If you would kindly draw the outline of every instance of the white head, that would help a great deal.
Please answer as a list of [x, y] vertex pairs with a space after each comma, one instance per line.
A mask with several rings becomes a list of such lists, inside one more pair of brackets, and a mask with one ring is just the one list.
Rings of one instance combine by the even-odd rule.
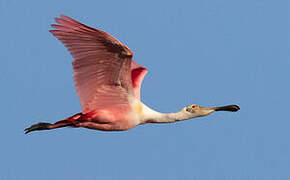
[[180, 110], [179, 112], [175, 113], [160, 113], [153, 110], [149, 108], [145, 105], [143, 103], [143, 116], [142, 120], [140, 124], [149, 123], [168, 123], [173, 122], [190, 119], [197, 117], [205, 116], [210, 114], [216, 111], [229, 111], [234, 112], [240, 110], [239, 106], [235, 105], [230, 105], [218, 107], [201, 107], [197, 105], [193, 104], [185, 107]]
[[191, 118], [205, 116], [210, 114], [216, 111], [228, 111], [235, 112], [239, 110], [240, 109], [239, 106], [235, 105], [231, 105], [216, 107], [202, 107], [195, 104], [194, 104], [187, 106], [182, 109], [181, 111], [186, 114], [189, 120]]

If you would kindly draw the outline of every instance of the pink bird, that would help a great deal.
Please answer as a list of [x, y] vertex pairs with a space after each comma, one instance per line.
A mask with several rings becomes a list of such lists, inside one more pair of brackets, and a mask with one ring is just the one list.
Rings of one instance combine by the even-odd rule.
[[72, 62], [74, 73], [74, 83], [82, 108], [82, 112], [52, 124], [42, 122], [31, 126], [25, 129], [25, 133], [41, 130], [49, 130], [62, 127], [83, 127], [96, 130], [109, 131], [119, 131], [128, 130], [138, 125], [149, 123], [171, 123], [189, 119], [208, 115], [216, 111], [230, 111], [234, 112], [240, 109], [238, 105], [230, 105], [218, 107], [202, 107], [194, 104], [185, 107], [175, 113], [161, 113], [153, 110], [141, 102], [140, 97], [140, 90], [143, 79], [148, 70], [132, 60], [133, 54], [129, 48], [111, 35], [105, 32], [87, 26], [62, 14], [61, 17], [55, 19], [58, 24], [50, 25], [55, 29], [49, 31], [64, 44], [75, 60]]

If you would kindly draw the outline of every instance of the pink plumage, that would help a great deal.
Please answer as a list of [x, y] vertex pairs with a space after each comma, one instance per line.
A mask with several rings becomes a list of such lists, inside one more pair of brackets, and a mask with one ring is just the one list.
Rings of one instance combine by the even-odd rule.
[[137, 62], [133, 61], [132, 60], [131, 67], [131, 74], [132, 84], [134, 91], [135, 96], [140, 100], [141, 96], [140, 98], [141, 92], [141, 88], [142, 82], [144, 78], [148, 71], [146, 68], [138, 64]]
[[60, 18], [55, 18], [57, 24], [50, 25], [55, 29], [49, 31], [64, 44], [71, 54], [74, 59], [73, 63], [74, 77], [74, 83], [82, 108], [82, 112], [60, 121], [53, 124], [47, 123], [39, 123], [25, 129], [26, 133], [33, 131], [51, 129], [68, 126], [79, 127], [108, 131], [127, 130], [140, 124], [149, 123], [156, 123], [173, 122], [206, 115], [211, 113], [216, 110], [221, 110], [234, 111], [238, 110], [238, 106], [233, 105], [216, 108], [203, 108], [198, 106], [190, 106], [183, 108], [180, 112], [167, 114], [154, 111], [141, 102], [140, 97], [140, 90], [143, 79], [147, 72], [147, 69], [136, 62], [132, 61], [133, 55], [132, 51], [125, 45], [111, 35], [103, 31], [92, 28], [80, 23], [62, 14]]
[[[139, 89], [140, 83], [140, 77], [135, 77], [136, 74], [133, 68], [132, 73], [134, 78], [131, 80], [131, 66], [133, 53], [130, 49], [112, 36], [105, 32], [91, 28], [76, 21], [66, 16], [62, 15], [61, 18], [56, 18], [56, 22], [60, 24], [51, 26], [57, 30], [51, 30], [50, 32], [60, 40], [67, 48], [75, 59], [73, 62], [75, 86], [82, 106], [82, 112], [87, 113], [93, 110], [112, 106], [112, 105], [124, 104], [128, 104], [128, 96], [133, 94], [134, 92], [131, 81], [137, 80], [139, 85], [135, 87]], [[142, 66], [134, 66], [139, 69]], [[138, 94], [134, 96], [140, 96]]]

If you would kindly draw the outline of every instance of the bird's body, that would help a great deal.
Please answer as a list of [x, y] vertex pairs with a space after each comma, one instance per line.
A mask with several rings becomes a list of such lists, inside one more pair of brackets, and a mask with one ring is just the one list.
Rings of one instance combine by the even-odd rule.
[[146, 68], [138, 64], [132, 60], [133, 54], [131, 50], [111, 35], [105, 32], [89, 27], [61, 14], [61, 18], [56, 18], [57, 25], [51, 26], [56, 29], [49, 31], [65, 45], [75, 59], [73, 63], [75, 87], [82, 106], [82, 112], [53, 124], [47, 123], [38, 123], [26, 129], [26, 133], [37, 130], [45, 130], [68, 126], [75, 127], [82, 127], [99, 130], [108, 131], [116, 131], [127, 130], [141, 124], [150, 123], [166, 123], [179, 121], [207, 115], [215, 111], [236, 111], [240, 108], [236, 105], [209, 108], [192, 105], [182, 108], [178, 113], [160, 113], [151, 109], [140, 101], [140, 90], [143, 79], [147, 72]]

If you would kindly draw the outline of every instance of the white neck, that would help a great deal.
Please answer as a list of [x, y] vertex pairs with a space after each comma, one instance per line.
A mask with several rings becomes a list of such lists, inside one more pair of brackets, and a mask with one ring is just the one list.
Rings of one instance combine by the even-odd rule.
[[142, 102], [142, 115], [141, 124], [146, 123], [170, 123], [178, 121], [185, 120], [193, 118], [192, 114], [188, 113], [182, 109], [181, 111], [174, 113], [161, 113], [151, 109], [144, 104]]

